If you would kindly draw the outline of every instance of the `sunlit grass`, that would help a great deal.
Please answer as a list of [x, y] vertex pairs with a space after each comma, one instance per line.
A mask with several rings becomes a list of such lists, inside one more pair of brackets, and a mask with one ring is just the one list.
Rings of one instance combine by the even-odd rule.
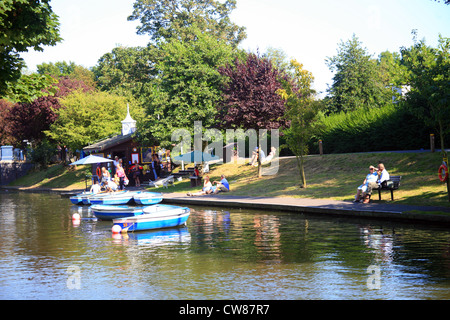
[[[257, 168], [244, 164], [235, 163], [211, 165], [209, 175], [211, 181], [220, 180], [220, 175], [224, 174], [230, 183], [232, 195], [246, 196], [312, 198], [317, 199], [353, 200], [357, 188], [363, 181], [368, 172], [368, 167], [383, 162], [391, 175], [401, 175], [402, 179], [400, 189], [394, 192], [394, 203], [443, 206], [450, 206], [447, 193], [446, 185], [439, 181], [437, 172], [442, 160], [440, 153], [363, 153], [359, 154], [314, 155], [307, 157], [305, 164], [307, 188], [300, 188], [299, 176], [295, 158], [280, 158], [277, 174], [257, 178]], [[85, 188], [85, 176], [90, 173], [90, 166], [80, 166], [76, 168], [55, 165], [44, 171], [33, 172], [12, 184], [21, 186], [53, 188], [80, 189]], [[200, 189], [200, 187], [192, 189], [188, 178], [180, 182], [176, 181], [175, 187], [152, 189], [164, 192], [180, 192], [185, 193]], [[390, 202], [390, 192], [382, 191], [382, 202]], [[371, 198], [378, 203], [378, 192]]]

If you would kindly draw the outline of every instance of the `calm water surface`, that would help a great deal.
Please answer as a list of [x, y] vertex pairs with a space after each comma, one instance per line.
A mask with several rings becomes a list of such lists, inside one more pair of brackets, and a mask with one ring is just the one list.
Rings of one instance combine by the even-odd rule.
[[[112, 223], [91, 220], [92, 214], [88, 207], [71, 206], [69, 199], [50, 194], [14, 193], [0, 192], [0, 299], [450, 299], [450, 229], [335, 218], [320, 218], [291, 213], [216, 209], [193, 207], [187, 226], [183, 228], [130, 234], [126, 237], [113, 238], [111, 231]], [[70, 216], [76, 212], [81, 213], [83, 219], [79, 225], [74, 225]], [[368, 267], [376, 272], [369, 274]]]

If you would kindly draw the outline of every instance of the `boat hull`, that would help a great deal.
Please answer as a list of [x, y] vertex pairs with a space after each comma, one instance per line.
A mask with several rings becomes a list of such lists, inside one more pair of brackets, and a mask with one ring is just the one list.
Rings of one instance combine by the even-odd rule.
[[133, 196], [133, 199], [136, 204], [141, 205], [150, 205], [157, 204], [161, 202], [163, 198], [163, 194], [162, 193], [148, 192], [143, 192]]
[[81, 193], [70, 197], [70, 200], [72, 204], [77, 204], [75, 205], [84, 204], [90, 204], [89, 198], [95, 195], [96, 194], [90, 193]]
[[94, 214], [98, 219], [105, 220], [111, 220], [119, 218], [137, 216], [143, 214], [145, 207], [141, 206], [114, 205], [92, 205], [91, 209]]
[[93, 205], [124, 205], [132, 202], [133, 200], [133, 196], [138, 193], [137, 192], [119, 191], [120, 192], [115, 192], [111, 193], [98, 195], [96, 196], [90, 197], [90, 203]]
[[134, 217], [114, 219], [113, 221], [114, 225], [118, 225], [122, 228], [122, 232], [128, 232], [149, 230], [175, 227], [183, 225], [187, 222], [190, 214], [190, 209], [186, 207], [169, 206], [155, 205], [156, 206], [151, 206], [144, 209], [144, 214]]

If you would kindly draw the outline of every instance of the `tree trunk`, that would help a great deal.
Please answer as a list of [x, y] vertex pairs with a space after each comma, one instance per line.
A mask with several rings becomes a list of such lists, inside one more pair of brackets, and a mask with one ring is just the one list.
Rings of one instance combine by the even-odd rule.
[[298, 169], [299, 169], [300, 181], [301, 182], [300, 187], [302, 188], [306, 188], [307, 186], [306, 182], [306, 178], [304, 170], [304, 161], [303, 156], [296, 156]]
[[259, 138], [258, 149], [258, 160], [257, 158], [258, 164], [258, 178], [261, 178], [262, 176], [262, 172], [261, 155], [261, 145], [260, 140]]

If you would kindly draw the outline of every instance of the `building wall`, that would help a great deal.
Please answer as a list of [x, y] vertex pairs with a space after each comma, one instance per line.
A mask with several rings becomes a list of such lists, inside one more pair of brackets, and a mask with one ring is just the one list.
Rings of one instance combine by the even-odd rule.
[[0, 185], [6, 185], [27, 174], [29, 170], [33, 168], [35, 164], [24, 162], [1, 161], [0, 162]]

